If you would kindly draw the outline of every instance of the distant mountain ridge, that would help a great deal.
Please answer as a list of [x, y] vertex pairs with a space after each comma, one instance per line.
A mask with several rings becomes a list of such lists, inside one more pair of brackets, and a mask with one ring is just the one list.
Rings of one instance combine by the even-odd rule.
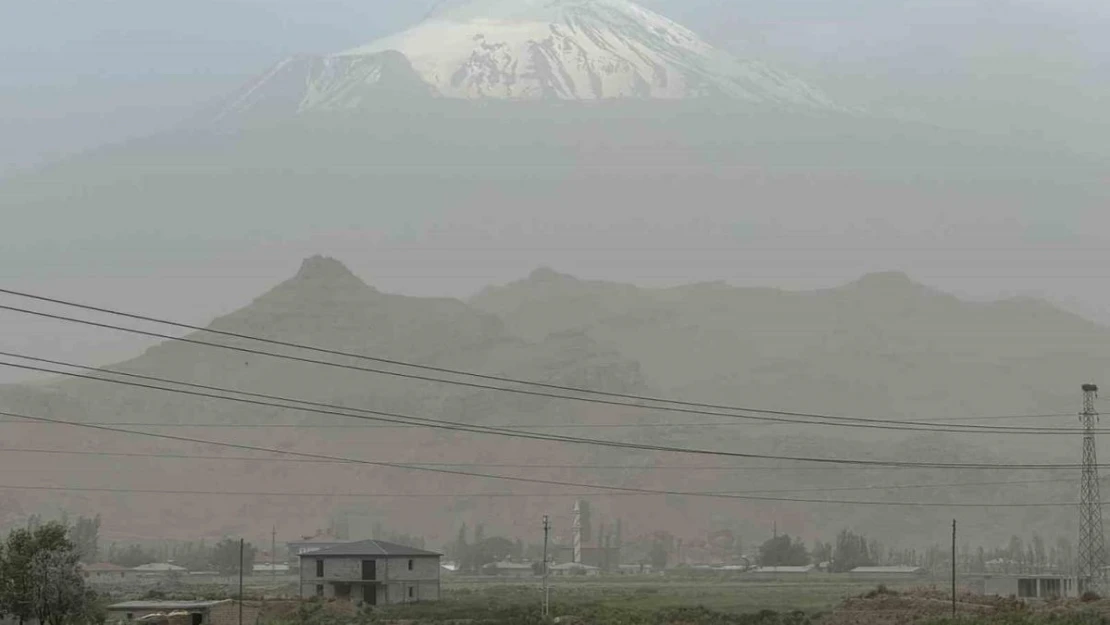
[[[391, 359], [582, 388], [746, 406], [898, 420], [1073, 412], [1079, 383], [1110, 367], [1110, 331], [1038, 301], [1019, 300], [974, 305], [917, 283], [902, 273], [875, 274], [836, 289], [797, 293], [713, 283], [658, 289], [584, 280], [542, 268], [523, 280], [484, 292], [469, 301], [395, 296], [370, 287], [334, 258], [307, 258], [298, 273], [241, 309], [212, 322], [211, 328]], [[554, 487], [336, 463], [175, 459], [174, 454], [243, 455], [238, 451], [54, 426], [5, 424], [5, 446], [167, 454], [163, 459], [0, 453], [0, 467], [10, 485], [160, 490], [186, 474], [193, 489], [288, 494], [238, 498], [234, 507], [217, 495], [156, 494], [5, 491], [2, 523], [12, 524], [34, 511], [100, 512], [115, 531], [190, 537], [270, 531], [257, 520], [279, 518], [292, 527], [316, 527], [337, 513], [425, 534], [431, 544], [447, 543], [464, 521], [523, 536], [537, 516], [566, 503]], [[739, 459], [734, 470], [654, 471], [653, 464], [715, 463], [711, 459], [461, 433], [355, 419], [178, 395], [86, 380], [57, 380], [50, 383], [0, 388], [0, 408], [67, 420], [129, 422], [208, 440], [394, 463], [456, 463], [474, 472], [642, 488], [699, 491], [818, 488], [859, 482], [875, 486], [844, 499], [962, 501], [1050, 500], [1058, 488], [982, 489], [967, 487], [907, 494], [883, 489], [882, 484], [976, 481], [977, 472], [864, 470], [798, 471], [797, 463], [761, 461], [764, 471], [746, 471]], [[519, 395], [300, 363], [170, 341], [105, 371], [115, 370], [411, 416], [671, 446], [831, 458], [1056, 462], [1070, 459], [1077, 441], [1061, 436], [967, 436], [746, 421]], [[625, 517], [630, 533], [666, 528], [694, 533], [726, 526], [753, 533], [780, 512], [774, 502], [607, 496], [599, 491], [596, 508], [608, 518]], [[789, 531], [813, 538], [849, 524], [877, 535], [911, 529], [925, 537], [949, 511], [798, 504], [791, 506]], [[1012, 531], [1045, 525], [1068, 527], [1071, 507], [1008, 515]], [[968, 513], [967, 532], [994, 535], [1001, 531], [998, 515]], [[341, 363], [412, 373], [408, 368], [335, 357]], [[252, 342], [199, 331], [205, 341], [246, 345]], [[380, 503], [389, 494], [423, 494], [392, 506]], [[1017, 422], [1063, 428], [1063, 421]], [[474, 493], [518, 494], [489, 500]]]

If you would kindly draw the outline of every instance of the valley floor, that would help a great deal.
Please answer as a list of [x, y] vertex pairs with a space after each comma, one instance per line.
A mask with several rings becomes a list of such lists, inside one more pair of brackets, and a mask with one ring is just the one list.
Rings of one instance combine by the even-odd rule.
[[[957, 603], [958, 618], [952, 620], [950, 596], [941, 584], [917, 581], [896, 581], [883, 585], [836, 575], [804, 580], [755, 580], [741, 577], [685, 579], [646, 577], [553, 580], [551, 592], [552, 614], [561, 625], [1068, 625], [1110, 625], [1110, 601], [1065, 601], [1028, 604], [1009, 599], [961, 593]], [[523, 625], [547, 623], [540, 615], [541, 589], [535, 580], [495, 580], [465, 577], [444, 579], [444, 601], [384, 608], [358, 613], [335, 604], [290, 601], [292, 580], [255, 578], [246, 585], [246, 595], [263, 599], [263, 625]], [[163, 587], [154, 592], [181, 597], [220, 593], [219, 586], [182, 585], [172, 589]], [[128, 593], [148, 592], [135, 588]]]

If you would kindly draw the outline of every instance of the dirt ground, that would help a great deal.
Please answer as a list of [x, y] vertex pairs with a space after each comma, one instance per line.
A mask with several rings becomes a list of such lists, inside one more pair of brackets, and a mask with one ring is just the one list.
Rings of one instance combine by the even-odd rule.
[[[820, 620], [820, 625], [910, 625], [914, 623], [942, 621], [952, 617], [952, 604], [950, 594], [934, 589], [913, 589], [902, 591], [872, 591], [863, 596], [848, 599]], [[1104, 600], [1088, 602], [1072, 600], [1025, 602], [1010, 598], [965, 594], [957, 595], [956, 612], [958, 619], [977, 623], [1034, 622], [1057, 622], [1061, 617], [1110, 616], [1110, 601]]]

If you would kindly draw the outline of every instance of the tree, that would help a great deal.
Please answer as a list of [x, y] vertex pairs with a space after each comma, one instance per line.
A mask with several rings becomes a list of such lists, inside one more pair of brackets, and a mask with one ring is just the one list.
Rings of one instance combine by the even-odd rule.
[[1035, 569], [1039, 572], [1043, 570], [1048, 564], [1048, 560], [1045, 542], [1039, 534], [1033, 534], [1032, 545], [1034, 564]]
[[0, 612], [12, 616], [21, 624], [30, 619], [36, 619], [45, 625], [61, 625], [86, 619], [91, 601], [78, 567], [79, 556], [75, 545], [68, 537], [68, 529], [64, 524], [51, 522], [11, 532], [4, 543], [0, 560]]
[[759, 549], [760, 561], [761, 566], [803, 566], [809, 564], [809, 555], [803, 542], [799, 539], [793, 539], [788, 535], [784, 534], [771, 539], [762, 544]]
[[[226, 538], [213, 547], [211, 562], [220, 574], [228, 576], [238, 574], [240, 567], [240, 540]], [[242, 567], [245, 575], [249, 575], [252, 570], [256, 554], [256, 548], [249, 543], [245, 543], [243, 547]]]
[[184, 545], [180, 550], [175, 553], [174, 559], [175, 563], [191, 571], [199, 571], [210, 570], [212, 566], [212, 550], [206, 545], [205, 541], [201, 540], [198, 545], [191, 542]]
[[99, 558], [99, 532], [101, 525], [101, 518], [98, 514], [95, 518], [88, 518], [80, 515], [70, 531], [70, 538], [75, 545], [78, 554], [81, 560], [87, 563], [97, 562]]
[[653, 537], [652, 546], [648, 554], [648, 558], [652, 567], [653, 571], [658, 572], [665, 570], [668, 562], [668, 554], [669, 548], [673, 540], [673, 536], [665, 532], [657, 532]]
[[864, 536], [856, 534], [848, 530], [843, 530], [838, 534], [833, 553], [833, 572], [846, 572], [862, 566], [872, 566], [874, 563], [868, 552], [867, 540]]
[[76, 551], [64, 550], [41, 550], [32, 557], [30, 565], [30, 576], [33, 581], [31, 600], [31, 610], [40, 624], [49, 625], [64, 625], [71, 622], [82, 621], [89, 612], [93, 603], [92, 598], [85, 586], [83, 577], [78, 569], [78, 555]]
[[476, 570], [479, 570], [491, 563], [510, 559], [517, 550], [516, 544], [512, 541], [506, 538], [500, 537], [492, 537], [475, 544], [473, 550], [473, 565]]
[[814, 563], [818, 564], [830, 562], [833, 556], [833, 547], [831, 543], [827, 543], [817, 540], [814, 545], [812, 552], [812, 556]]
[[128, 568], [132, 568], [157, 561], [156, 555], [144, 549], [138, 545], [133, 544], [121, 549], [112, 548], [109, 561], [114, 564]]
[[452, 556], [461, 567], [463, 561], [467, 559], [469, 546], [467, 540], [467, 526], [464, 522], [460, 527], [455, 543], [452, 550]]

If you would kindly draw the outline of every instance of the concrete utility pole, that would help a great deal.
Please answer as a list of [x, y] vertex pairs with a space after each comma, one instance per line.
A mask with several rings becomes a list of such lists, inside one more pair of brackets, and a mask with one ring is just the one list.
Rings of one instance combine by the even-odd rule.
[[239, 559], [239, 580], [238, 625], [243, 625], [243, 602], [244, 598], [243, 591], [244, 565], [245, 560], [244, 556], [245, 546], [245, 540], [241, 538], [240, 542]]
[[542, 573], [543, 595], [543, 601], [542, 614], [544, 618], [548, 617], [550, 612], [549, 603], [548, 564], [548, 541], [550, 529], [550, 524], [548, 515], [544, 515], [543, 520], [544, 540]]
[[272, 544], [270, 562], [271, 566], [272, 578], [276, 580], [276, 525], [274, 525], [272, 529]]
[[1084, 430], [1083, 438], [1080, 516], [1080, 534], [1078, 548], [1078, 583], [1080, 594], [1090, 591], [1102, 594], [1104, 590], [1105, 573], [1103, 569], [1105, 562], [1105, 544], [1100, 497], [1096, 448], [1094, 430], [1098, 417], [1095, 407], [1098, 389], [1095, 384], [1087, 384], [1082, 387], [1084, 395], [1084, 407], [1080, 417]]
[[573, 561], [576, 563], [582, 563], [582, 538], [583, 528], [582, 524], [583, 502], [579, 500], [574, 504], [573, 539]]
[[952, 548], [951, 552], [952, 564], [952, 574], [951, 578], [952, 594], [952, 615], [955, 619], [957, 610], [956, 573], [956, 559], [957, 555], [956, 540], [956, 531], [957, 523], [955, 518], [952, 523]]

